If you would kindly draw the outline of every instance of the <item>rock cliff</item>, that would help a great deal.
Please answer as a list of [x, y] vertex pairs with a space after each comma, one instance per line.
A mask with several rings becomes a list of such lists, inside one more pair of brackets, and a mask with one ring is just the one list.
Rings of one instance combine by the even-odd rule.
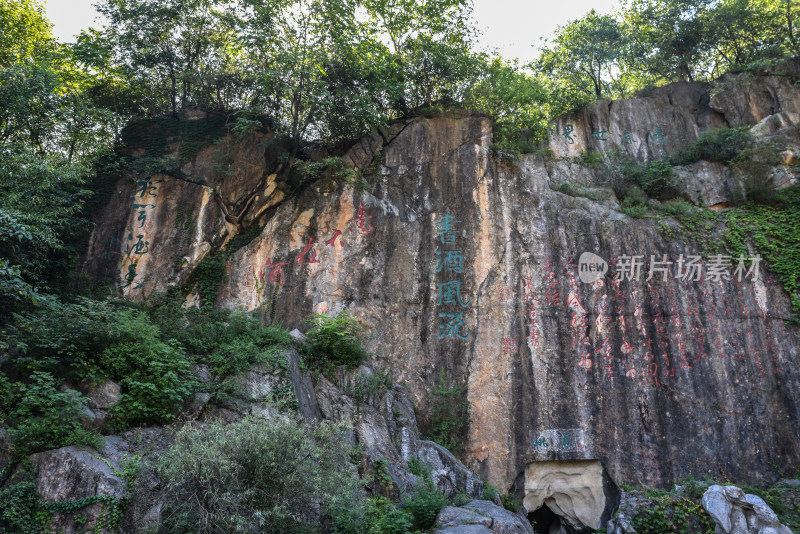
[[[347, 310], [372, 329], [370, 364], [405, 384], [422, 422], [429, 421], [433, 388], [439, 381], [464, 386], [470, 413], [463, 462], [502, 491], [527, 492], [526, 472], [536, 471], [539, 479], [558, 478], [527, 467], [537, 462], [601, 464], [615, 482], [661, 487], [688, 473], [744, 479], [770, 477], [773, 469], [793, 471], [800, 461], [800, 372], [797, 367], [800, 332], [791, 322], [792, 301], [768, 262], [752, 261], [758, 252], [751, 248], [742, 262], [706, 249], [716, 236], [681, 233], [669, 217], [633, 219], [622, 213], [614, 194], [604, 189], [595, 171], [572, 160], [586, 150], [610, 153], [616, 148], [644, 162], [689, 146], [704, 131], [723, 125], [752, 125], [755, 135], [799, 148], [800, 95], [789, 76], [775, 75], [755, 79], [731, 78], [710, 84], [675, 84], [620, 102], [601, 101], [555, 124], [549, 145], [556, 158], [528, 155], [515, 159], [492, 150], [492, 120], [476, 114], [412, 119], [385, 128], [356, 144], [341, 159], [362, 174], [365, 183], [337, 180], [334, 172], [308, 173], [304, 180], [284, 178], [270, 134], [253, 134], [245, 140], [230, 135], [191, 154], [177, 170], [121, 175], [112, 199], [97, 217], [84, 268], [96, 279], [110, 278], [128, 298], [138, 300], [177, 284], [195, 288], [188, 300], [215, 298], [215, 306], [261, 310], [266, 318], [301, 329], [306, 315]], [[702, 162], [681, 169], [685, 197], [706, 205], [729, 202], [742, 185], [724, 167]], [[601, 189], [595, 200], [556, 191], [563, 181]], [[185, 139], [167, 139], [171, 154], [186, 153]], [[538, 503], [554, 497], [539, 487], [529, 490]], [[790, 167], [779, 168], [787, 184], [795, 181]]]

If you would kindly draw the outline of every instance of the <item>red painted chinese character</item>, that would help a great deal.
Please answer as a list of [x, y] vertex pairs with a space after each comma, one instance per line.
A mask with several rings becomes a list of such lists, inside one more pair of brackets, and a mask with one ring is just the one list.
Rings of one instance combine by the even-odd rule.
[[[267, 267], [265, 268], [271, 269], [269, 277], [269, 281], [273, 283], [279, 283], [280, 286], [282, 286], [284, 280], [283, 271], [283, 266], [288, 265], [288, 262], [278, 262], [272, 265], [272, 260], [270, 257], [267, 261]], [[260, 281], [263, 284], [264, 269], [259, 274]]]
[[357, 216], [349, 221], [348, 222], [356, 221], [360, 234], [369, 234], [374, 228], [370, 225], [368, 229], [366, 228], [367, 220], [373, 216], [365, 216], [365, 208], [362, 202]]
[[516, 354], [518, 351], [518, 341], [514, 338], [502, 338], [502, 346], [503, 354]]
[[[304, 248], [302, 252], [295, 258], [295, 261], [302, 265], [302, 264], [307, 263], [309, 264], [320, 263], [316, 256], [316, 251], [312, 249], [313, 238], [309, 238], [308, 244]], [[307, 254], [309, 254], [309, 259], [307, 260], [303, 257]]]
[[[334, 228], [334, 233], [333, 237], [326, 241], [325, 242], [326, 245], [335, 247], [336, 239], [343, 233], [339, 230]], [[340, 239], [339, 245], [341, 248], [342, 244], [341, 241]]]

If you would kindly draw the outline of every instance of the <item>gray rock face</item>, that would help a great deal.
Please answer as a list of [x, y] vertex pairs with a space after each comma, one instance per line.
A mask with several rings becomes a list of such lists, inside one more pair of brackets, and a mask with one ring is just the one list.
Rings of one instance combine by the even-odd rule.
[[89, 399], [89, 408], [107, 410], [118, 401], [121, 395], [120, 385], [113, 381], [108, 380], [95, 385], [89, 386], [85, 396]]
[[[199, 185], [163, 176], [153, 177], [154, 198], [124, 177], [91, 238], [87, 271], [123, 280], [136, 260], [136, 283], [122, 289], [129, 298], [141, 299], [151, 291], [184, 280], [211, 245], [231, 238], [230, 212], [249, 205], [241, 218], [263, 226], [260, 235], [229, 258], [227, 279], [218, 292], [217, 306], [257, 310], [274, 296], [275, 319], [290, 328], [300, 327], [311, 312], [332, 313], [345, 309], [372, 329], [369, 366], [405, 384], [422, 426], [430, 424], [439, 380], [465, 389], [459, 401], [469, 403], [464, 464], [504, 492], [533, 461], [600, 460], [615, 481], [662, 488], [686, 474], [756, 478], [772, 472], [771, 458], [784, 470], [800, 462], [800, 446], [794, 429], [800, 427], [800, 331], [786, 320], [792, 315], [790, 297], [767, 264], [757, 278], [678, 277], [679, 260], [705, 252], [690, 236], [667, 237], [654, 219], [628, 219], [609, 202], [571, 196], [552, 190], [580, 166], [528, 156], [512, 163], [491, 153], [491, 120], [474, 115], [407, 120], [391, 135], [368, 138], [344, 158], [366, 172], [367, 192], [325, 181], [304, 184], [292, 197], [274, 173], [276, 163], [250, 145], [237, 149], [250, 158], [234, 181], [212, 173], [210, 149], [183, 172], [216, 185], [219, 199]], [[588, 148], [605, 152], [620, 149], [640, 159], [656, 158], [694, 142], [698, 133], [733, 120], [735, 105], [711, 106], [708, 84], [674, 84], [637, 99], [596, 103], [580, 115], [559, 120], [550, 145], [558, 156], [576, 156]], [[337, 393], [323, 382], [316, 390], [322, 416], [362, 417], [362, 437], [375, 443], [404, 443], [410, 455], [417, 441], [394, 428], [380, 406], [362, 414], [354, 404], [333, 402]], [[586, 251], [608, 262], [607, 276], [591, 285], [580, 281], [578, 259]], [[156, 204], [145, 228], [146, 248], [121, 242], [139, 226], [133, 200]], [[792, 112], [795, 94], [776, 90], [775, 114]], [[198, 216], [186, 227], [176, 222], [180, 202]], [[686, 175], [687, 190], [710, 196], [722, 186], [693, 186]], [[370, 436], [364, 425], [380, 425], [381, 414], [389, 431]], [[641, 255], [640, 276], [624, 264]], [[176, 273], [175, 257], [189, 258]]]
[[285, 353], [287, 359], [289, 375], [298, 401], [300, 412], [306, 420], [320, 419], [321, 415], [316, 401], [316, 397], [310, 375], [307, 373], [302, 373], [300, 369], [300, 355], [296, 350], [292, 350]]
[[[119, 499], [127, 495], [126, 482], [117, 475], [121, 472], [121, 466], [112, 459], [102, 460], [94, 453], [74, 447], [65, 447], [60, 449], [34, 454], [29, 458], [36, 471], [36, 487], [44, 502], [66, 502], [97, 495], [108, 496]], [[54, 513], [51, 527], [53, 531], [68, 534], [83, 532], [86, 528], [94, 526], [101, 519], [104, 512], [104, 505], [97, 503], [86, 506], [79, 512], [88, 519], [85, 524], [76, 523], [74, 515], [65, 513]], [[110, 532], [105, 528], [100, 528], [101, 533]]]
[[703, 507], [715, 521], [717, 534], [791, 534], [791, 530], [780, 522], [773, 510], [759, 497], [755, 495], [745, 494], [739, 487], [712, 485], [704, 494], [702, 500]]
[[617, 489], [609, 479], [599, 461], [562, 461], [560, 462], [535, 462], [528, 465], [525, 474], [525, 493], [523, 504], [526, 509], [532, 512], [545, 505], [560, 517], [560, 521], [579, 531], [596, 530], [609, 519], [618, 502]]
[[417, 452], [418, 458], [433, 468], [432, 476], [437, 488], [450, 498], [455, 497], [460, 491], [472, 496], [478, 496], [483, 494], [484, 482], [465, 466], [451, 453], [447, 449], [432, 441], [420, 440], [417, 443]]
[[[362, 477], [367, 471], [367, 479], [376, 461], [385, 461], [393, 481], [393, 496], [397, 498], [408, 493], [420, 483], [419, 478], [408, 472], [407, 462], [416, 458], [431, 467], [431, 479], [437, 489], [451, 498], [461, 492], [475, 498], [483, 494], [484, 482], [443, 447], [433, 442], [419, 439], [419, 431], [416, 418], [407, 391], [402, 386], [396, 385], [381, 394], [368, 395], [364, 402], [357, 402], [323, 377], [319, 377], [315, 390], [322, 417], [333, 419], [342, 419], [353, 424], [355, 442], [365, 448], [365, 460], [362, 464]], [[379, 488], [372, 488], [377, 493]]]
[[434, 534], [452, 533], [457, 534], [465, 534], [475, 532], [491, 532], [497, 534], [533, 534], [533, 530], [527, 520], [489, 501], [483, 500], [474, 500], [461, 507], [447, 507], [441, 510], [436, 520]]
[[434, 534], [491, 534], [493, 531], [482, 525], [464, 525], [460, 526], [453, 526], [442, 529], [436, 530]]

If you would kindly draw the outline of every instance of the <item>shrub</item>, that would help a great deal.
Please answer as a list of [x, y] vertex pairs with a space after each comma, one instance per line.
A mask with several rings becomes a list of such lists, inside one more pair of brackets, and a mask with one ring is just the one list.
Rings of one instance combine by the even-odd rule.
[[268, 533], [317, 532], [321, 530], [319, 504], [335, 509], [346, 505], [356, 495], [357, 477], [354, 466], [348, 465], [349, 448], [342, 434], [346, 429], [340, 424], [326, 423], [300, 424], [287, 418], [279, 417], [272, 419], [249, 418], [226, 426], [216, 422], [200, 429], [186, 427], [178, 433], [174, 444], [159, 460], [156, 469], [170, 498], [164, 524], [164, 532], [259, 532]]
[[99, 434], [82, 429], [80, 419], [83, 411], [82, 398], [78, 392], [70, 390], [63, 392], [58, 390], [55, 379], [48, 373], [36, 371], [32, 374], [28, 382], [10, 383], [4, 374], [0, 374], [0, 420], [9, 427], [8, 432], [12, 440], [15, 456], [22, 457], [38, 452], [70, 445], [99, 445], [101, 441]]
[[459, 454], [463, 448], [463, 432], [468, 420], [469, 403], [463, 398], [467, 386], [459, 386], [455, 384], [447, 386], [443, 372], [438, 383], [432, 390], [431, 424], [429, 432], [425, 434], [425, 439], [437, 442], [455, 454]]
[[723, 127], [702, 133], [692, 146], [670, 157], [669, 161], [674, 165], [687, 165], [702, 160], [724, 163], [730, 163], [744, 150], [754, 144], [754, 139], [747, 125], [733, 128]]
[[343, 310], [333, 317], [329, 317], [323, 314], [315, 314], [306, 321], [312, 326], [306, 335], [310, 343], [308, 356], [311, 364], [324, 369], [331, 364], [338, 365], [346, 365], [351, 368], [355, 368], [365, 359], [367, 354], [361, 345], [366, 333], [366, 328], [349, 314], [348, 310]]
[[430, 480], [432, 477], [432, 466], [429, 464], [416, 458], [409, 459], [408, 465], [409, 471], [413, 474], [423, 479]]
[[409, 511], [399, 508], [391, 501], [384, 497], [376, 497], [363, 500], [359, 500], [331, 510], [332, 523], [330, 531], [334, 534], [411, 534], [413, 526], [413, 516]]
[[439, 512], [443, 508], [448, 505], [447, 499], [443, 494], [438, 491], [430, 480], [426, 480], [417, 487], [412, 495], [403, 502], [403, 508], [411, 513], [413, 517], [414, 527], [418, 529], [426, 530], [432, 527]]
[[112, 410], [117, 428], [124, 423], [163, 422], [171, 418], [172, 413], [191, 392], [192, 382], [189, 367], [191, 362], [177, 342], [162, 340], [162, 333], [145, 312], [120, 303], [110, 301], [102, 302], [80, 299], [74, 303], [64, 303], [51, 299], [39, 309], [25, 315], [17, 315], [11, 340], [18, 353], [10, 360], [23, 375], [38, 371], [57, 374], [78, 382], [112, 379], [120, 382], [123, 392], [120, 401]]
[[254, 315], [209, 307], [195, 308], [182, 308], [183, 298], [178, 291], [173, 290], [154, 297], [149, 304], [148, 311], [154, 322], [160, 326], [163, 339], [175, 339], [191, 353], [197, 355], [210, 354], [220, 346], [232, 342], [238, 338], [244, 338], [252, 341], [261, 347], [280, 345], [289, 348], [293, 342], [289, 332], [277, 326], [262, 326], [260, 322]]
[[487, 482], [484, 487], [482, 495], [482, 499], [492, 501], [497, 497], [498, 497], [499, 493], [496, 488]]
[[660, 208], [666, 214], [676, 217], [689, 217], [696, 209], [692, 204], [682, 199], [675, 199], [663, 203]]
[[369, 395], [392, 388], [392, 381], [390, 377], [384, 373], [380, 372], [376, 372], [371, 374], [360, 374], [355, 378], [351, 384], [347, 384], [344, 389], [346, 393], [358, 401], [361, 402]]
[[504, 508], [514, 513], [518, 511], [519, 507], [513, 495], [507, 493], [500, 496]]
[[651, 197], [660, 200], [667, 200], [678, 195], [674, 186], [672, 165], [666, 160], [655, 160], [647, 162], [640, 162], [630, 155], [617, 152], [610, 156], [605, 167], [600, 169], [600, 180], [610, 185], [619, 199], [624, 199], [630, 195], [630, 190], [635, 187], [639, 189]]
[[27, 534], [41, 534], [49, 530], [50, 514], [45, 510], [43, 502], [36, 488], [29, 463], [28, 468], [17, 471], [4, 486], [0, 491], [0, 518], [0, 532], [4, 533]]

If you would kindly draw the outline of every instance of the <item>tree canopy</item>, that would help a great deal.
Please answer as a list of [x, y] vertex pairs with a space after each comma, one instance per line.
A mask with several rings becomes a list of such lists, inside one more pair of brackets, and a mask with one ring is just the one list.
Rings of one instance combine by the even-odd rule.
[[799, 53], [796, 21], [800, 0], [626, 0], [613, 16], [591, 12], [562, 26], [542, 48], [538, 60], [527, 65], [478, 49], [469, 0], [102, 0], [97, 4], [108, 24], [85, 31], [71, 44], [56, 41], [40, 0], [0, 0], [0, 253], [0, 298], [29, 303], [36, 288], [52, 291], [61, 286], [53, 272], [70, 272], [78, 255], [75, 248], [89, 224], [81, 209], [91, 194], [90, 177], [98, 175], [98, 165], [114, 166], [113, 148], [124, 125], [143, 117], [175, 116], [189, 109], [219, 111], [234, 117], [234, 131], [244, 131], [267, 120], [291, 150], [284, 169], [290, 169], [309, 142], [345, 143], [401, 117], [456, 108], [484, 111], [494, 116], [496, 146], [510, 151], [530, 151], [546, 134], [549, 120], [598, 98], [622, 98], [647, 87], [677, 81], [708, 80], [725, 72], [763, 68]]

